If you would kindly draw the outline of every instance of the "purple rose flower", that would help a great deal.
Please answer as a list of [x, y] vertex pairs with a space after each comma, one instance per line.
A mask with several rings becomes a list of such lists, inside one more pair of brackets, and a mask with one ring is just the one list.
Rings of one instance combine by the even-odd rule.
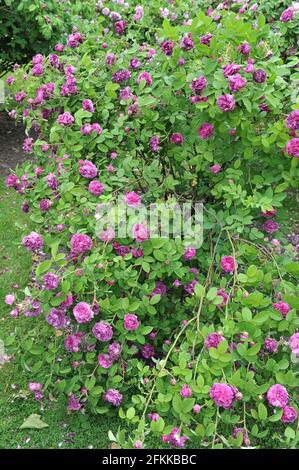
[[51, 271], [43, 276], [43, 283], [46, 290], [54, 290], [58, 287], [59, 283], [59, 277], [53, 273]]
[[217, 100], [217, 104], [220, 109], [225, 112], [229, 112], [235, 109], [235, 101], [233, 96], [229, 94], [223, 94], [225, 95], [221, 95]]
[[299, 138], [293, 138], [287, 142], [286, 149], [287, 153], [291, 156], [298, 158], [299, 158]]
[[95, 324], [92, 330], [93, 335], [99, 340], [99, 341], [104, 342], [110, 341], [113, 335], [113, 331], [111, 325], [105, 322], [101, 321], [101, 322]]
[[94, 317], [94, 313], [90, 305], [85, 302], [80, 302], [74, 307], [73, 312], [74, 315], [77, 322], [78, 323], [87, 323], [91, 321]]
[[118, 390], [114, 389], [108, 389], [103, 396], [103, 399], [108, 402], [114, 405], [115, 406], [120, 406], [121, 403], [123, 399], [123, 396]]
[[258, 83], [262, 83], [266, 81], [267, 77], [266, 72], [262, 69], [258, 69], [254, 71], [253, 76], [254, 81]]

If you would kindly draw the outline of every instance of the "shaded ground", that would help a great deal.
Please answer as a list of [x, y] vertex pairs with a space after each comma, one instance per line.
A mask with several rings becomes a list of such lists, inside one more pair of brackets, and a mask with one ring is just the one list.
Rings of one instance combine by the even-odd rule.
[[9, 118], [6, 112], [0, 110], [0, 175], [7, 175], [12, 167], [13, 169], [17, 164], [21, 164], [26, 158], [26, 156], [22, 149], [22, 146], [25, 136], [23, 127], [19, 125], [16, 125], [15, 121]]

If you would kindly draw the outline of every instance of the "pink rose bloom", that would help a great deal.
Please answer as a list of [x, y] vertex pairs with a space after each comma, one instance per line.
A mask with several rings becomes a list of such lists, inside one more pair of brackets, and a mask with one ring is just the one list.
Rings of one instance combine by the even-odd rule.
[[63, 52], [64, 50], [64, 45], [60, 43], [57, 43], [55, 46], [55, 51], [58, 52]]
[[123, 399], [123, 396], [118, 390], [114, 389], [108, 389], [103, 396], [103, 399], [108, 402], [114, 405], [115, 406], [120, 406], [121, 403]]
[[206, 123], [204, 123], [199, 127], [198, 132], [199, 136], [204, 140], [208, 139], [210, 137], [213, 135], [214, 127], [212, 124]]
[[7, 188], [11, 188], [18, 189], [20, 185], [20, 181], [19, 179], [16, 175], [12, 174], [7, 176], [6, 181], [5, 183]]
[[197, 414], [200, 412], [201, 408], [202, 407], [198, 404], [195, 404], [193, 407], [193, 411], [196, 415]]
[[200, 96], [205, 90], [208, 84], [208, 82], [204, 75], [202, 75], [197, 78], [194, 78], [191, 83], [190, 86], [190, 88], [195, 94]]
[[79, 401], [77, 397], [73, 394], [69, 397], [68, 402], [68, 410], [71, 411], [78, 411], [80, 410], [82, 406]]
[[17, 92], [15, 96], [15, 98], [16, 102], [20, 102], [24, 100], [27, 95], [24, 91], [19, 91], [21, 92]]
[[140, 324], [137, 316], [133, 314], [126, 314], [124, 317], [124, 324], [123, 322], [124, 328], [128, 331], [132, 331], [136, 330], [139, 326], [139, 324]]
[[235, 261], [233, 257], [231, 256], [223, 256], [221, 260], [221, 266], [224, 271], [229, 273], [233, 273], [235, 269]]
[[[136, 449], [141, 449], [143, 445], [142, 441], [138, 440], [134, 442], [133, 447]], [[135, 20], [135, 17], [134, 18]]]
[[141, 72], [136, 81], [138, 85], [141, 81], [141, 80], [145, 80], [147, 86], [150, 86], [152, 83], [152, 79], [149, 73], [145, 71]]
[[299, 109], [297, 109], [293, 111], [287, 116], [285, 123], [286, 122], [287, 127], [291, 130], [299, 130]]
[[74, 234], [71, 239], [70, 243], [71, 247], [71, 253], [74, 255], [79, 255], [91, 250], [92, 248], [92, 242], [91, 238], [87, 235], [83, 234]]
[[280, 17], [280, 21], [284, 22], [288, 22], [292, 20], [294, 16], [294, 9], [291, 7], [290, 7], [283, 11]]
[[104, 186], [101, 182], [97, 180], [94, 180], [90, 182], [88, 187], [88, 191], [92, 194], [96, 196], [100, 196], [104, 191]]
[[215, 164], [210, 167], [210, 171], [214, 174], [216, 174], [220, 172], [221, 170], [221, 166], [219, 164]]
[[216, 102], [218, 106], [222, 111], [227, 112], [234, 110], [235, 106], [235, 101], [233, 96], [229, 94], [224, 94], [219, 97]]
[[115, 232], [112, 228], [108, 228], [100, 233], [99, 236], [100, 240], [106, 243], [110, 243], [115, 237], [116, 236]]
[[277, 352], [278, 347], [278, 343], [274, 338], [268, 337], [266, 337], [264, 343], [264, 347], [268, 352], [273, 353]]
[[59, 277], [53, 273], [51, 272], [49, 272], [43, 276], [43, 284], [46, 290], [54, 290], [58, 287], [59, 283]]
[[182, 134], [180, 133], [173, 133], [170, 138], [170, 142], [176, 145], [180, 145], [184, 142], [184, 138]]
[[74, 307], [73, 312], [74, 315], [76, 319], [77, 323], [87, 323], [93, 319], [94, 315], [94, 313], [90, 305], [85, 302], [80, 302]]
[[279, 230], [280, 227], [279, 224], [278, 224], [272, 220], [269, 220], [265, 222], [262, 227], [264, 231], [271, 234]]
[[193, 259], [196, 255], [196, 249], [192, 247], [189, 247], [185, 249], [184, 255], [184, 259], [188, 261], [189, 260]]
[[299, 332], [298, 332], [294, 334], [289, 338], [289, 345], [292, 351], [292, 353], [298, 357], [299, 357]]
[[38, 391], [40, 391], [42, 389], [43, 385], [39, 383], [34, 382], [30, 382], [28, 385], [28, 389], [33, 392]]
[[232, 63], [231, 63], [223, 67], [223, 73], [225, 78], [227, 78], [238, 73], [241, 67], [240, 65]]
[[37, 251], [42, 249], [44, 244], [42, 236], [35, 232], [31, 232], [29, 235], [24, 237], [22, 241], [22, 245], [25, 246], [28, 251]]
[[185, 384], [183, 384], [181, 389], [180, 392], [181, 397], [185, 398], [189, 398], [192, 394], [191, 388], [189, 387]]
[[106, 64], [109, 68], [110, 67], [114, 64], [115, 64], [116, 58], [114, 53], [108, 52], [106, 56]]
[[31, 72], [33, 76], [39, 76], [43, 75], [44, 71], [44, 67], [43, 64], [37, 64], [32, 68]]
[[125, 195], [125, 201], [128, 206], [133, 208], [137, 208], [140, 207], [141, 203], [141, 198], [136, 192], [132, 191], [131, 192], [127, 192]]
[[9, 294], [5, 296], [5, 302], [6, 304], [12, 306], [15, 301], [15, 296], [13, 294]]
[[251, 50], [250, 46], [248, 42], [245, 41], [237, 47], [237, 49], [242, 55], [246, 56], [250, 54], [250, 50]]
[[286, 406], [288, 402], [288, 393], [285, 387], [279, 384], [274, 384], [276, 385], [271, 386], [268, 391], [267, 394], [267, 399], [270, 405], [277, 407], [282, 408]]
[[85, 124], [81, 127], [80, 131], [82, 135], [90, 135], [92, 132], [92, 125], [88, 123], [86, 124]]
[[68, 352], [79, 352], [79, 348], [81, 341], [82, 334], [80, 333], [75, 333], [75, 334], [67, 336], [65, 340], [65, 347]]
[[121, 346], [118, 342], [114, 342], [110, 344], [108, 348], [108, 352], [110, 357], [113, 361], [117, 359], [118, 359], [119, 355], [120, 357], [121, 351]]
[[214, 383], [210, 390], [210, 396], [217, 406], [220, 407], [227, 409], [231, 408], [233, 402], [235, 397], [235, 393], [232, 387], [224, 383]]
[[173, 52], [175, 45], [174, 41], [168, 40], [163, 40], [161, 44], [161, 48], [163, 52], [166, 56], [171, 56]]
[[90, 161], [88, 160], [82, 161], [83, 160], [79, 161], [80, 168], [79, 169], [79, 173], [84, 177], [90, 179], [94, 178], [97, 174], [97, 170], [96, 166]]
[[252, 73], [254, 69], [254, 65], [250, 62], [249, 61], [247, 65], [244, 69], [245, 72], [248, 73]]
[[298, 158], [299, 158], [299, 138], [293, 138], [287, 142], [286, 149], [287, 153], [291, 156]]
[[288, 406], [284, 406], [283, 409], [283, 413], [281, 419], [281, 420], [284, 424], [288, 423], [292, 423], [297, 420], [298, 416], [297, 410], [293, 407]]
[[92, 132], [94, 132], [98, 134], [98, 135], [102, 135], [101, 134], [103, 130], [99, 123], [94, 123], [90, 126], [92, 127]]
[[266, 81], [267, 77], [267, 76], [266, 72], [262, 69], [258, 69], [254, 71], [253, 76], [253, 80], [257, 83], [262, 83]]
[[194, 48], [194, 41], [193, 41], [191, 33], [187, 33], [183, 38], [181, 41], [180, 45], [183, 50], [188, 51]]
[[98, 362], [100, 366], [106, 369], [108, 369], [113, 363], [113, 359], [107, 354], [99, 354], [98, 357]]
[[186, 442], [189, 438], [186, 436], [181, 436], [181, 432], [179, 428], [173, 428], [170, 434], [165, 434], [162, 436], [162, 440], [164, 443], [168, 443], [172, 448], [184, 448]]
[[237, 92], [244, 88], [246, 84], [246, 80], [239, 74], [237, 74], [232, 76], [231, 76], [228, 78], [229, 82], [229, 89], [233, 92]]
[[113, 335], [113, 330], [110, 324], [102, 321], [100, 322], [95, 324], [92, 330], [93, 335], [94, 335], [99, 341], [104, 342], [110, 341]]
[[13, 76], [8, 76], [7, 80], [6, 78], [6, 83], [10, 86], [14, 83], [15, 79]]
[[74, 123], [75, 119], [74, 118], [69, 112], [66, 112], [58, 116], [57, 121], [57, 123], [63, 126], [70, 126]]
[[217, 348], [220, 343], [226, 339], [223, 336], [216, 332], [208, 334], [208, 335], [205, 340], [205, 345], [207, 349], [213, 348]]
[[144, 12], [143, 7], [141, 6], [136, 6], [135, 9], [135, 13], [133, 17], [134, 21], [138, 21], [142, 19]]
[[200, 36], [200, 43], [205, 45], [210, 46], [210, 43], [213, 37], [213, 35], [209, 33], [206, 34], [202, 36]]
[[117, 21], [114, 25], [115, 32], [119, 35], [121, 35], [125, 33], [125, 30], [126, 24], [122, 19], [121, 21]]
[[151, 421], [157, 422], [160, 417], [158, 413], [150, 413], [149, 412], [148, 417]]
[[82, 106], [83, 110], [88, 111], [92, 113], [94, 112], [94, 107], [93, 102], [89, 99], [85, 99], [84, 101], [83, 99]]
[[133, 238], [137, 240], [136, 241], [140, 243], [146, 241], [149, 237], [149, 231], [147, 227], [143, 224], [135, 224], [132, 230]]

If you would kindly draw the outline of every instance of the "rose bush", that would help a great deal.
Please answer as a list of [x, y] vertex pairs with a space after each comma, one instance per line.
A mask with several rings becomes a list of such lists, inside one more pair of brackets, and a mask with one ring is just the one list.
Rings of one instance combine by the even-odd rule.
[[271, 25], [271, 30], [277, 41], [279, 47], [283, 54], [291, 56], [297, 53], [298, 49], [298, 25], [299, 5], [297, 1], [282, 0], [275, 2], [272, 0], [259, 0], [259, 2], [243, 0], [226, 0], [223, 2], [217, 1], [206, 2], [207, 13], [213, 17], [221, 17], [223, 11], [229, 10], [235, 12], [238, 16], [241, 15], [246, 18], [257, 18], [262, 13], [265, 17], [268, 24]]
[[[278, 45], [262, 15], [252, 21], [225, 10], [220, 19], [197, 11], [183, 21], [183, 8], [178, 8], [178, 18], [162, 18], [154, 33], [149, 7], [121, 2], [97, 2], [97, 23], [83, 22], [81, 30], [75, 31], [48, 56], [35, 55], [30, 64], [7, 78], [10, 117], [25, 121], [29, 133], [23, 145], [29, 161], [8, 178], [5, 184], [24, 195], [23, 209], [37, 227], [21, 241], [37, 263], [34, 281], [24, 292], [14, 293], [12, 316], [25, 315], [39, 333], [23, 337], [20, 327], [4, 342], [14, 352], [16, 364], [28, 371], [29, 387], [39, 401], [50, 392], [66, 394], [70, 411], [79, 411], [84, 407], [96, 413], [116, 413], [131, 424], [129, 437], [124, 429], [109, 437], [125, 447], [146, 447], [146, 436], [152, 431], [168, 446], [180, 447], [193, 442], [201, 446], [218, 447], [260, 446], [267, 435], [294, 447], [299, 439], [292, 424], [297, 420], [298, 306], [298, 270], [294, 250], [285, 241], [287, 212], [283, 205], [288, 189], [295, 186], [298, 173], [298, 116], [292, 86], [297, 72], [280, 58]], [[137, 208], [166, 200], [204, 203], [204, 239], [201, 248], [186, 245], [182, 239], [151, 238], [146, 221]], [[120, 239], [109, 224], [99, 233], [95, 214], [99, 203], [114, 202], [120, 198], [134, 210], [130, 238]]]
[[61, 0], [57, 1], [53, 0], [46, 0], [44, 1], [36, 0], [28, 2], [27, 0], [2, 0], [0, 7], [0, 75], [7, 70], [14, 62], [23, 63], [29, 60], [34, 53], [48, 53], [50, 47], [71, 29], [76, 22], [80, 23], [83, 18], [93, 19], [95, 1], [91, 0], [85, 1], [83, 6], [82, 2], [78, 1]]

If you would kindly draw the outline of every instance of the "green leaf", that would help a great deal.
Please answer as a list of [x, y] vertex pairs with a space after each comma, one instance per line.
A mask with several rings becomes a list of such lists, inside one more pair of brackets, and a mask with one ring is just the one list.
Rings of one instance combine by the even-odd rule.
[[39, 264], [36, 270], [37, 277], [44, 273], [46, 273], [50, 269], [52, 264], [52, 260], [47, 260]]
[[132, 407], [131, 407], [127, 410], [126, 415], [127, 419], [129, 420], [133, 419], [133, 418], [135, 415], [135, 409]]
[[41, 417], [41, 415], [35, 414], [31, 414], [24, 422], [20, 427], [20, 429], [42, 429], [48, 427], [48, 424], [47, 424], [40, 419]]
[[152, 432], [156, 432], [159, 433], [163, 431], [165, 424], [164, 419], [160, 417], [157, 421], [151, 421], [150, 427]]
[[108, 437], [110, 441], [112, 441], [116, 442], [117, 440], [112, 431], [109, 430], [108, 433]]
[[204, 297], [205, 293], [205, 288], [200, 284], [196, 284], [194, 290], [195, 295], [200, 298], [203, 297]]
[[263, 421], [267, 419], [268, 413], [266, 406], [262, 403], [261, 402], [258, 406], [258, 413], [259, 419]]
[[153, 296], [150, 301], [150, 304], [153, 305], [157, 304], [160, 300], [161, 299], [161, 295], [159, 294], [157, 294]]

